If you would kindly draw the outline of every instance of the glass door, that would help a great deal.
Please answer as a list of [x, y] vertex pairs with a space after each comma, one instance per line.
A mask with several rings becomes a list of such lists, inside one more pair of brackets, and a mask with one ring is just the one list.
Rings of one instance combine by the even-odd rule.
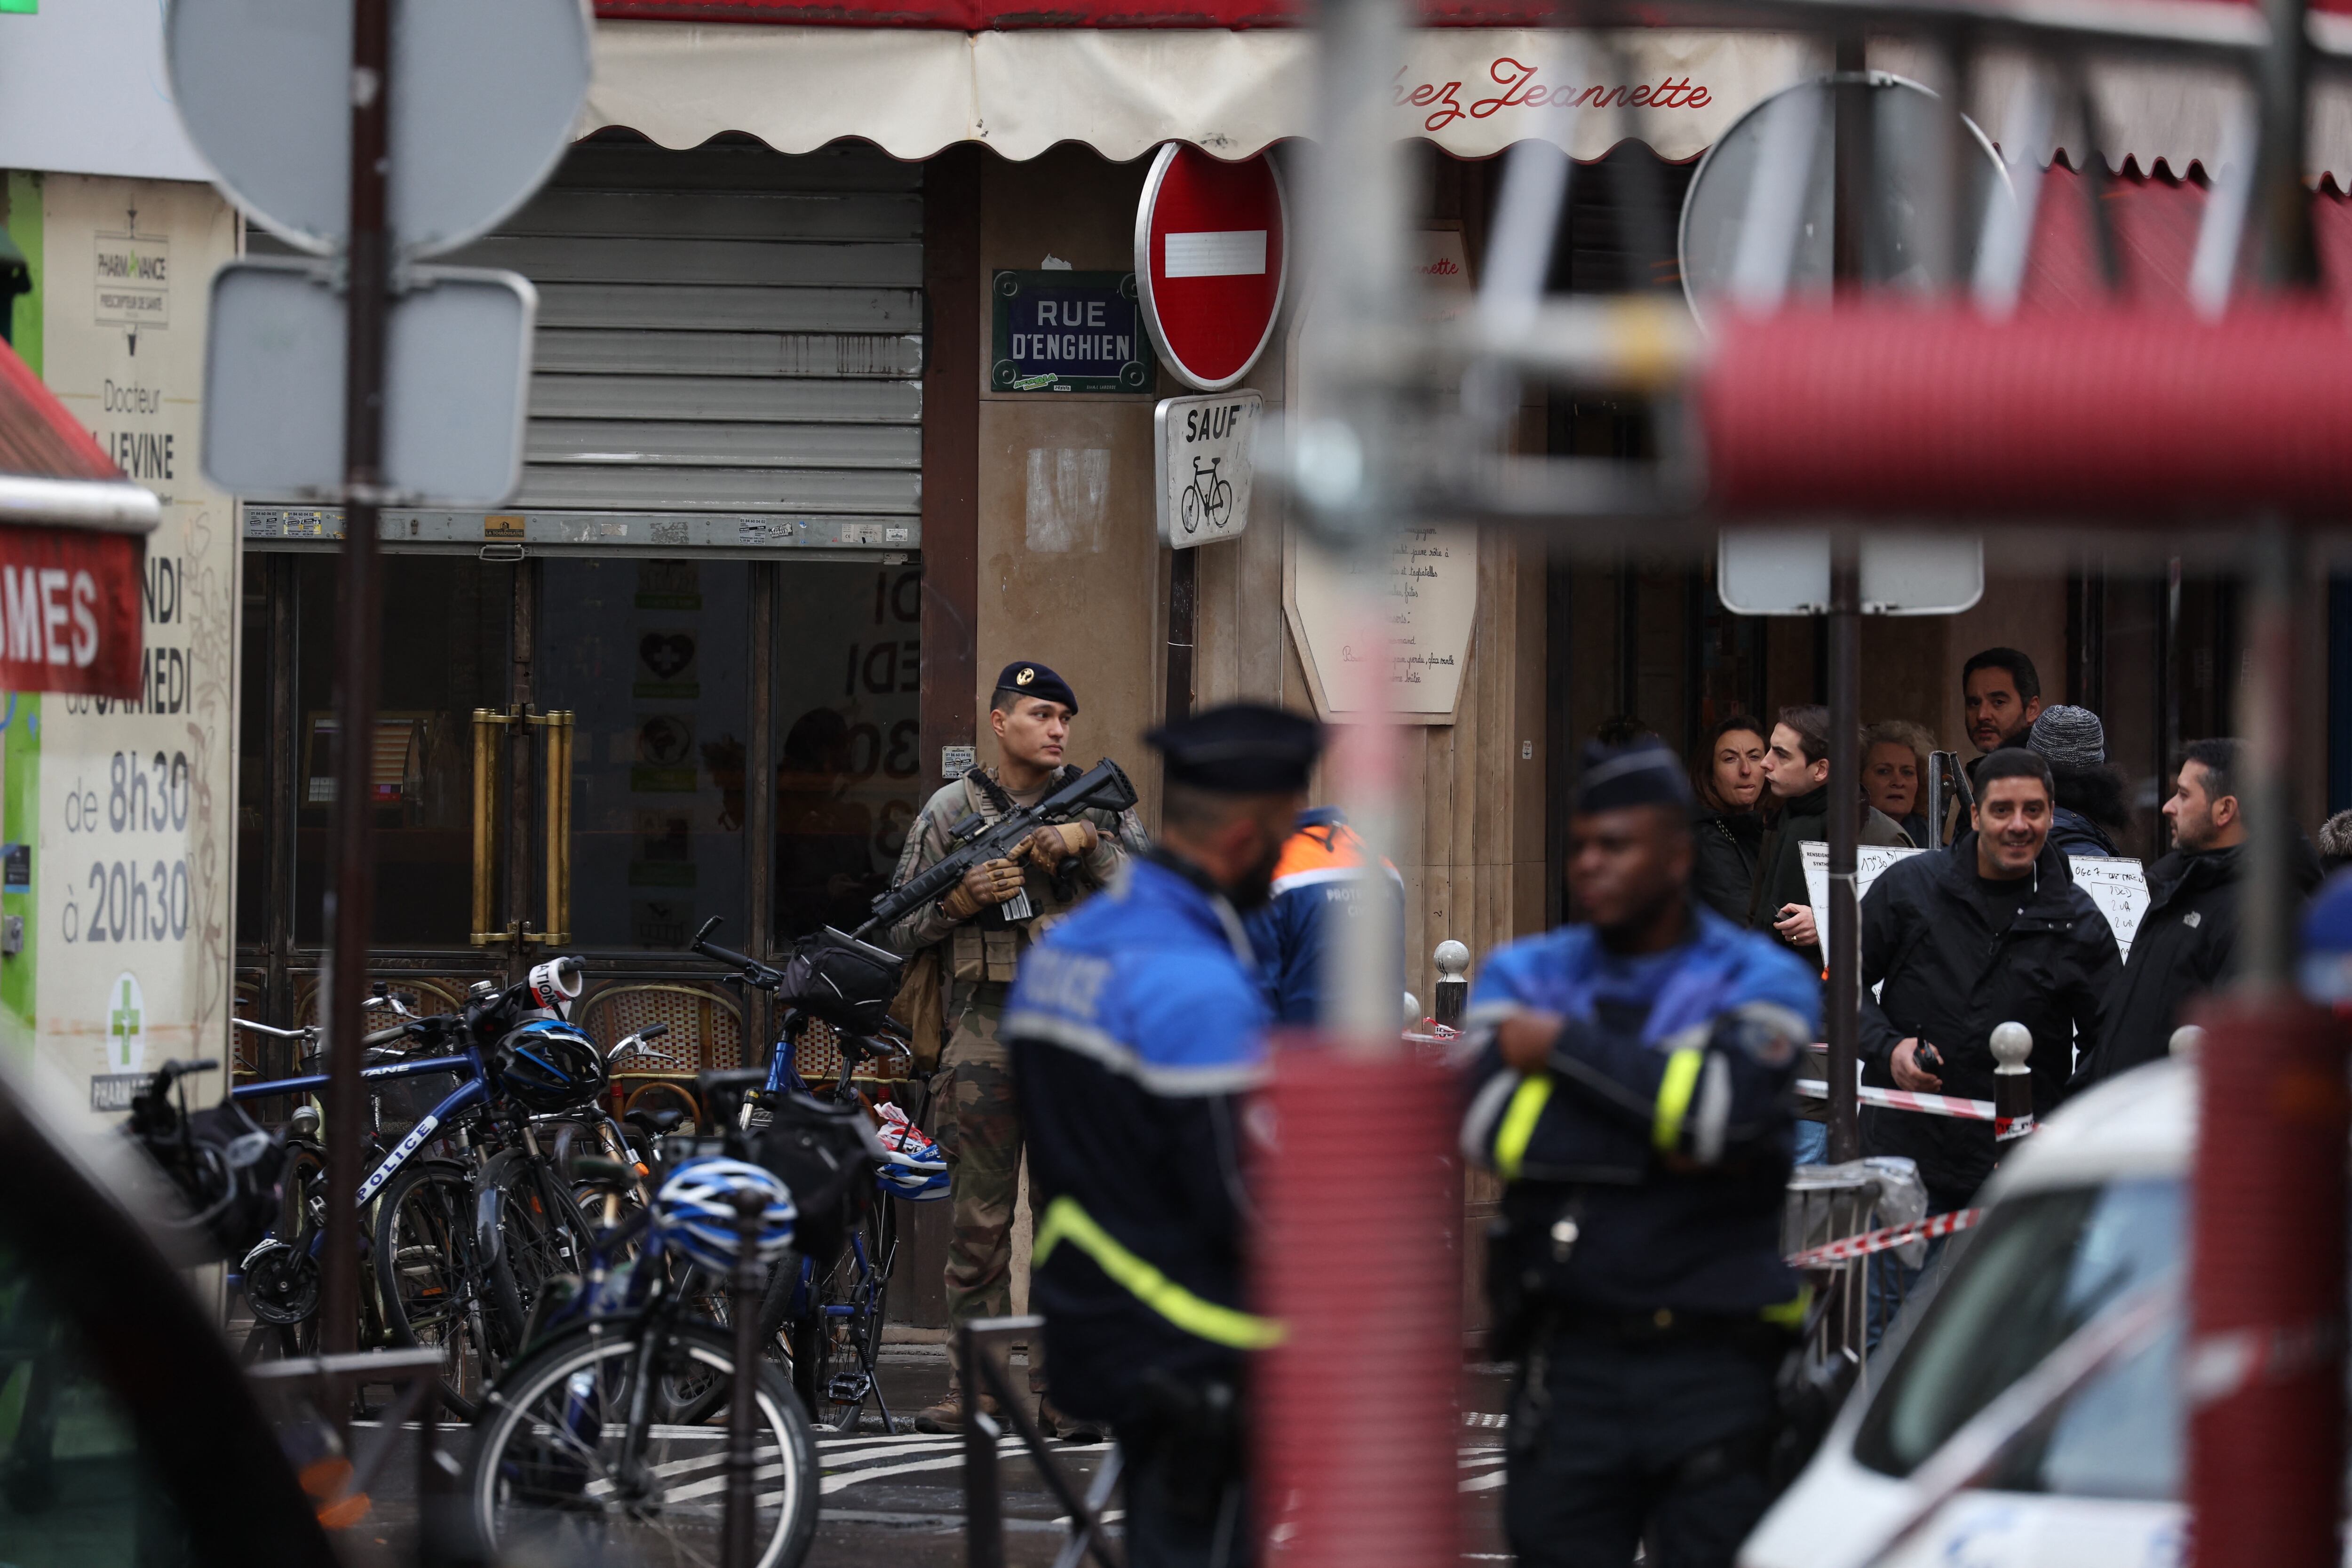
[[[437, 1009], [478, 979], [512, 979], [552, 944], [591, 956], [593, 988], [579, 1012], [593, 1034], [667, 1020], [698, 1038], [701, 1065], [728, 1065], [766, 1027], [761, 998], [735, 996], [686, 945], [703, 921], [718, 916], [730, 944], [763, 956], [822, 921], [855, 926], [887, 879], [929, 782], [919, 768], [920, 571], [911, 564], [562, 555], [500, 563], [466, 554], [387, 553], [378, 721], [369, 744], [375, 868], [372, 974]], [[239, 1010], [279, 1025], [312, 1016], [323, 960], [337, 733], [331, 687], [338, 616], [333, 554], [249, 552], [246, 559], [236, 926]]]

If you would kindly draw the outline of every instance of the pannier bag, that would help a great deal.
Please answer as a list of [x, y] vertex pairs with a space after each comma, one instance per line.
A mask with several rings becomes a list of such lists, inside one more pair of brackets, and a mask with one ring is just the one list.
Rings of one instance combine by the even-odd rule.
[[281, 1139], [260, 1126], [234, 1100], [190, 1114], [176, 1080], [184, 1073], [215, 1068], [215, 1063], [167, 1061], [133, 1101], [125, 1131], [158, 1164], [185, 1202], [186, 1214], [160, 1216], [159, 1225], [184, 1242], [186, 1261], [226, 1261], [245, 1258], [279, 1217], [278, 1187], [287, 1158]]
[[861, 1103], [836, 1104], [797, 1093], [771, 1099], [769, 1123], [753, 1134], [752, 1160], [783, 1180], [798, 1211], [796, 1245], [803, 1255], [824, 1265], [839, 1255], [853, 1226], [864, 1220], [875, 1194], [874, 1172], [887, 1157]]

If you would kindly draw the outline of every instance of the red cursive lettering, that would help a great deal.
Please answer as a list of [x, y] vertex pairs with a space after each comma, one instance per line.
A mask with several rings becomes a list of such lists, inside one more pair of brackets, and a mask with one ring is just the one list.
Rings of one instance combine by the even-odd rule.
[[1526, 104], [1541, 104], [1546, 99], [1546, 90], [1538, 88], [1529, 91], [1529, 86], [1537, 73], [1537, 68], [1505, 56], [1495, 60], [1489, 68], [1490, 78], [1506, 88], [1499, 97], [1477, 100], [1471, 107], [1471, 114], [1477, 118], [1487, 118], [1503, 109]]
[[1490, 61], [1486, 76], [1502, 89], [1493, 96], [1475, 99], [1465, 109], [1459, 97], [1461, 81], [1406, 83], [1403, 68], [1391, 79], [1397, 106], [1428, 110], [1423, 119], [1423, 131], [1435, 133], [1465, 118], [1486, 119], [1512, 108], [1595, 108], [1704, 109], [1713, 97], [1706, 87], [1694, 85], [1688, 78], [1667, 78], [1654, 85], [1575, 87], [1568, 85], [1552, 86], [1538, 81], [1540, 67], [1505, 55]]
[[1434, 132], [1466, 116], [1456, 97], [1461, 84], [1457, 81], [1445, 83], [1433, 101], [1441, 106], [1425, 119], [1424, 127], [1427, 131]]

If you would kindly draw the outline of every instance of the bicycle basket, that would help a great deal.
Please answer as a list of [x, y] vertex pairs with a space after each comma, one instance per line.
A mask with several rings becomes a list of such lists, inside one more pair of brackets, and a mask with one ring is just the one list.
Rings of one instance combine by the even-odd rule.
[[828, 927], [799, 941], [782, 968], [778, 992], [779, 998], [828, 1023], [863, 1035], [881, 1026], [900, 986], [906, 961], [897, 954]]

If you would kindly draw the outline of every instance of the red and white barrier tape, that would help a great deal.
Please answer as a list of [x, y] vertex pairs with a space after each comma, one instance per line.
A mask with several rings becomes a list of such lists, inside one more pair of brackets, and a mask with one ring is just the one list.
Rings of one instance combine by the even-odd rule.
[[1895, 1247], [1916, 1239], [1932, 1239], [1973, 1227], [1984, 1213], [1979, 1207], [1928, 1215], [1922, 1219], [1829, 1242], [1791, 1256], [1786, 1260], [1792, 1268], [1814, 1268], [1852, 1260]]
[[[1963, 1120], [1994, 1121], [1998, 1120], [1993, 1101], [1861, 1085], [1856, 1089], [1861, 1103], [1890, 1109], [1904, 1110]], [[1802, 1098], [1826, 1101], [1829, 1088], [1823, 1080], [1800, 1079], [1794, 1085], [1795, 1091]]]

